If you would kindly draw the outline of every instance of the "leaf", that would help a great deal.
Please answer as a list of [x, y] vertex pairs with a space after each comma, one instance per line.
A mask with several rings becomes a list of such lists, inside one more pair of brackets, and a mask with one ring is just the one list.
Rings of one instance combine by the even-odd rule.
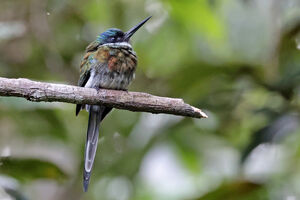
[[38, 159], [32, 158], [25, 159], [21, 158], [17, 158], [5, 157], [6, 158], [1, 158], [0, 173], [5, 174], [15, 178], [21, 181], [28, 181], [42, 178], [47, 179], [54, 179], [60, 181], [64, 180], [67, 176], [59, 167], [54, 164], [47, 161], [43, 161]]
[[235, 183], [224, 184], [215, 190], [197, 199], [198, 200], [224, 200], [222, 199], [231, 200], [249, 200], [254, 199], [259, 200], [268, 199], [267, 196], [266, 188], [262, 185], [256, 184], [249, 182], [233, 182]]

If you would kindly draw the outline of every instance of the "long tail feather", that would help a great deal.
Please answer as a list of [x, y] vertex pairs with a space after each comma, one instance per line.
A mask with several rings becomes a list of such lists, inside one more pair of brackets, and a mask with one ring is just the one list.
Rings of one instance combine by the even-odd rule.
[[88, 189], [89, 182], [93, 165], [97, 148], [99, 133], [99, 126], [102, 118], [102, 114], [105, 109], [105, 107], [96, 105], [91, 105], [93, 106], [89, 106], [89, 119], [88, 126], [86, 143], [85, 150], [84, 166], [84, 170], [83, 179], [84, 177], [83, 184], [85, 193]]

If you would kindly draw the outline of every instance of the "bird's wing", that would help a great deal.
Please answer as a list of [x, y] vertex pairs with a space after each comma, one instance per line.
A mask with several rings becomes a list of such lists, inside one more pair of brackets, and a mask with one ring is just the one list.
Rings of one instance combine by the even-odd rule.
[[[91, 71], [92, 68], [97, 65], [98, 67], [101, 66], [106, 67], [109, 59], [111, 55], [110, 54], [109, 48], [105, 46], [94, 46], [97, 44], [94, 42], [87, 47], [85, 56], [83, 58], [80, 67], [80, 77], [78, 81], [78, 86], [83, 87], [85, 86], [90, 77]], [[76, 115], [78, 115], [78, 114], [82, 108], [82, 104], [77, 104], [76, 107]]]
[[96, 40], [92, 42], [86, 47], [86, 52], [92, 52], [97, 50], [100, 45], [100, 43]]
[[[80, 67], [80, 76], [78, 82], [78, 86], [83, 87], [84, 87], [88, 80], [89, 80], [92, 66], [91, 60], [93, 56], [94, 52], [86, 52], [86, 53], [82, 60]], [[76, 117], [82, 108], [84, 106], [81, 104], [77, 104], [76, 107]]]
[[90, 60], [93, 55], [93, 53], [91, 52], [87, 52], [83, 58], [83, 59], [80, 66], [80, 77], [78, 81], [78, 86], [83, 87], [84, 87], [90, 76], [90, 72], [92, 65], [90, 61]]

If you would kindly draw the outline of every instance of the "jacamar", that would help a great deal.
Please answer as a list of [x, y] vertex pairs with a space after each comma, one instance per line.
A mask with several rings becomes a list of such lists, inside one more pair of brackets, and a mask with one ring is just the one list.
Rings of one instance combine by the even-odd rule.
[[[78, 82], [78, 86], [99, 90], [100, 88], [122, 90], [126, 90], [133, 79], [137, 65], [137, 57], [129, 41], [132, 35], [145, 23], [152, 17], [150, 16], [139, 23], [128, 31], [124, 33], [120, 29], [112, 28], [100, 34], [97, 39], [87, 46], [86, 51], [80, 66], [80, 77]], [[81, 109], [86, 109], [89, 113], [89, 117], [85, 150], [84, 161], [83, 184], [84, 191], [87, 191], [94, 161], [97, 147], [99, 132], [99, 124], [112, 109], [111, 107], [100, 105], [84, 105], [78, 104], [76, 107], [76, 117]]]

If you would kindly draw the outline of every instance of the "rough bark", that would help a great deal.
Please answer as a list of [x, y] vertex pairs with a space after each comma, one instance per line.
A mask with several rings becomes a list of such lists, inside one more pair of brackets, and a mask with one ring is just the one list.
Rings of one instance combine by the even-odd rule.
[[19, 79], [0, 78], [0, 96], [9, 96], [22, 97], [35, 102], [42, 102], [40, 101], [49, 102], [63, 102], [77, 104], [100, 104], [126, 110], [143, 112], [158, 113], [163, 113], [199, 118], [207, 118], [207, 115], [199, 109], [185, 103], [182, 99], [162, 97], [152, 95], [145, 93], [102, 89], [98, 91], [94, 89], [80, 87], [68, 85], [39, 82], [21, 78]]

